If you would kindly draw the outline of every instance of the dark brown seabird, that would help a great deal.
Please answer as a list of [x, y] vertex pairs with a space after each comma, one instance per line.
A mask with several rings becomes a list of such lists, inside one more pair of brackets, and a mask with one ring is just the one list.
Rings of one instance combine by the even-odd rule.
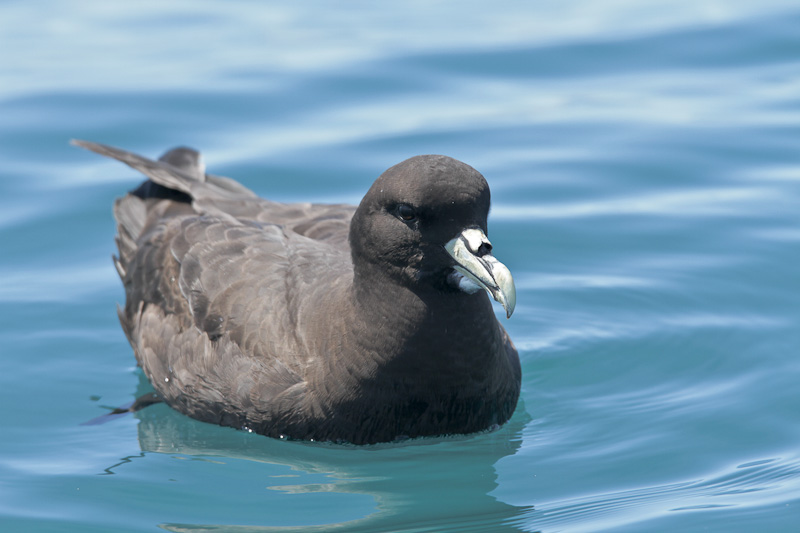
[[199, 420], [249, 430], [272, 437], [367, 444], [415, 437], [473, 433], [505, 423], [514, 411], [519, 396], [521, 375], [517, 350], [495, 316], [486, 291], [503, 306], [509, 318], [515, 306], [515, 287], [508, 268], [494, 258], [486, 230], [491, 195], [483, 175], [462, 162], [440, 155], [416, 156], [389, 168], [374, 183], [358, 206], [278, 203], [262, 199], [232, 179], [206, 174], [199, 152], [186, 148], [173, 148], [156, 161], [119, 149], [82, 140], [73, 144], [121, 161], [150, 178], [114, 204], [119, 255], [114, 261], [126, 291], [126, 306], [119, 309], [119, 319], [141, 367], [161, 398], [174, 409]]

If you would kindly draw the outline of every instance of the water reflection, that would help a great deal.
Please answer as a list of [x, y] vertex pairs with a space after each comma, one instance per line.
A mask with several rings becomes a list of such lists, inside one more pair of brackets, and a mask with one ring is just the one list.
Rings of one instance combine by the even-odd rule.
[[[173, 532], [223, 531], [244, 532], [277, 531], [324, 531], [345, 528], [349, 531], [366, 531], [429, 528], [438, 531], [464, 531], [469, 530], [520, 531], [515, 525], [533, 509], [529, 506], [517, 507], [500, 502], [490, 494], [497, 486], [497, 476], [494, 465], [501, 459], [517, 452], [522, 442], [522, 430], [529, 418], [522, 403], [508, 425], [493, 433], [443, 439], [420, 439], [401, 444], [362, 447], [282, 441], [194, 421], [162, 405], [137, 412], [139, 445], [143, 453], [152, 452], [189, 455], [195, 458], [230, 458], [286, 466], [300, 473], [325, 475], [327, 483], [291, 484], [297, 477], [273, 479], [276, 485], [268, 488], [291, 493], [316, 492], [335, 492], [370, 496], [374, 502], [374, 510], [357, 520], [313, 526], [251, 526], [165, 523], [159, 526]], [[309, 509], [306, 517], [297, 517], [300, 523], [318, 523], [325, 510]], [[139, 396], [150, 391], [150, 387], [140, 372]], [[265, 510], [265, 525], [270, 523], [269, 510]], [[129, 462], [130, 457], [109, 470]]]

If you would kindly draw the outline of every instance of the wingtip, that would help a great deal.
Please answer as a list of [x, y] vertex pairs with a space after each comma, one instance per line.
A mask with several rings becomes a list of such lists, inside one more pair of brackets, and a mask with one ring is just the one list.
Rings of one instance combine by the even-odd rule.
[[89, 142], [83, 140], [72, 138], [74, 139], [70, 139], [69, 144], [79, 147], [85, 147], [85, 145]]
[[79, 139], [71, 139], [68, 143], [74, 146], [98, 153], [102, 153], [105, 147], [101, 144], [83, 140]]

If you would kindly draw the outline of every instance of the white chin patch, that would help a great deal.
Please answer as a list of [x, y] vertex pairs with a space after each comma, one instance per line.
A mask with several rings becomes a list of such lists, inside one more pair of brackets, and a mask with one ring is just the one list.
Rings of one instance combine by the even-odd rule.
[[454, 270], [448, 276], [448, 282], [463, 292], [471, 294], [484, 289], [473, 281], [462, 274]]

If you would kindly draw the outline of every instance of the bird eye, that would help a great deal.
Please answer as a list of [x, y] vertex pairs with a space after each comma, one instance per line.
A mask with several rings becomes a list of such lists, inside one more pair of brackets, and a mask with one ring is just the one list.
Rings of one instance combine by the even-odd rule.
[[416, 214], [414, 209], [410, 206], [406, 204], [401, 204], [397, 206], [397, 213], [399, 217], [403, 220], [407, 222], [412, 221], [416, 218]]

